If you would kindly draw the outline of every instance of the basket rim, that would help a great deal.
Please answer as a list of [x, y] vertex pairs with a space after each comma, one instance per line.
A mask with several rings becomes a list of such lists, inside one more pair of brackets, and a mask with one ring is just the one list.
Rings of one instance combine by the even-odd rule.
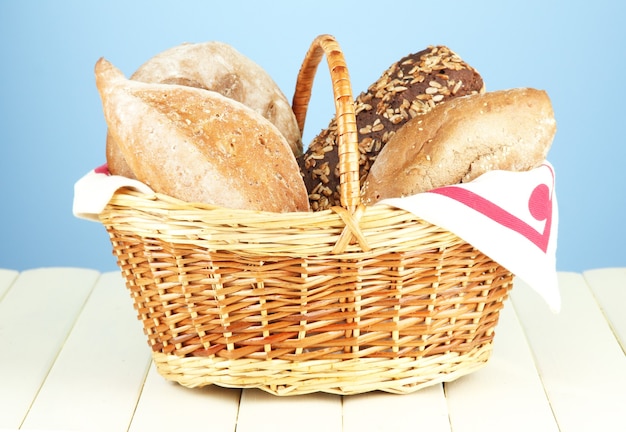
[[182, 201], [163, 194], [146, 194], [128, 189], [122, 189], [116, 192], [99, 216], [100, 221], [108, 230], [123, 231], [145, 238], [158, 238], [181, 244], [200, 244], [212, 250], [229, 250], [244, 253], [261, 253], [276, 256], [306, 257], [313, 255], [330, 255], [336, 258], [356, 258], [355, 254], [373, 255], [408, 250], [431, 250], [466, 243], [454, 233], [431, 223], [403, 209], [386, 205], [365, 206], [361, 204], [354, 213], [338, 206], [320, 212], [298, 212], [278, 213], [245, 209], [234, 209], [207, 204]]
[[[117, 190], [112, 196], [106, 207], [117, 205], [126, 198], [143, 202], [146, 208], [165, 208], [149, 205], [149, 202], [159, 203], [172, 210], [176, 209], [183, 210], [195, 210], [199, 212], [208, 211], [226, 211], [239, 214], [246, 217], [274, 218], [278, 220], [287, 219], [304, 219], [311, 218], [313, 219], [330, 215], [337, 215], [344, 208], [340, 206], [334, 206], [328, 209], [316, 211], [294, 211], [276, 212], [265, 210], [243, 209], [223, 206], [202, 202], [186, 201], [178, 199], [169, 195], [157, 192], [149, 193], [145, 193], [129, 187], [124, 187]], [[401, 208], [381, 202], [374, 205], [358, 204], [365, 211], [373, 211], [380, 212], [389, 211], [400, 214], [405, 213], [411, 214], [414, 219], [426, 221], [420, 217]]]

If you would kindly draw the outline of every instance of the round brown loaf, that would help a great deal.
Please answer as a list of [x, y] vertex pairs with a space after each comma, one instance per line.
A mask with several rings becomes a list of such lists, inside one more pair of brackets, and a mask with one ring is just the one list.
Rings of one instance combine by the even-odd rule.
[[295, 158], [285, 138], [273, 124], [255, 111], [240, 103], [215, 92], [186, 86], [144, 83], [126, 79], [121, 72], [105, 59], [100, 59], [95, 67], [96, 82], [102, 101], [105, 118], [111, 134], [136, 177], [156, 191], [185, 201], [207, 203], [231, 208], [272, 211], [276, 212], [305, 211], [309, 209], [306, 191]]
[[528, 88], [519, 88], [465, 96], [435, 107], [427, 113], [410, 121], [391, 138], [372, 166], [362, 189], [362, 200], [365, 205], [373, 204], [382, 199], [407, 196], [430, 190], [438, 187], [471, 181], [487, 171], [496, 170], [525, 171], [540, 165], [545, 159], [557, 130], [550, 99], [545, 91]]
[[[228, 44], [216, 41], [199, 43], [185, 43], [171, 48], [156, 55], [140, 66], [130, 78], [141, 82], [152, 83], [175, 84], [215, 91], [227, 97], [240, 102], [256, 111], [275, 125], [285, 137], [295, 155], [299, 156], [303, 152], [301, 136], [295, 116], [287, 99], [275, 82], [263, 68]], [[111, 173], [134, 178], [134, 173], [130, 170], [119, 148], [107, 133], [106, 152], [108, 166]]]
[[[435, 106], [450, 99], [484, 91], [484, 83], [479, 73], [446, 46], [431, 46], [421, 51], [404, 57], [390, 66], [375, 83], [357, 97], [355, 104], [360, 156], [360, 178], [362, 182], [367, 175], [372, 164], [380, 151], [399, 128], [412, 118], [427, 112]], [[337, 143], [337, 124], [334, 118], [328, 127], [313, 139], [304, 155], [298, 160], [309, 195], [312, 210], [324, 210], [336, 205], [340, 206]]]

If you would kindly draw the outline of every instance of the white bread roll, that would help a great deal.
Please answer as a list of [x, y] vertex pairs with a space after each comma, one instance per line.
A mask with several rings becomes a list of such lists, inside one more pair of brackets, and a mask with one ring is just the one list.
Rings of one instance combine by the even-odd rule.
[[121, 72], [105, 59], [100, 59], [95, 66], [96, 84], [102, 100], [104, 114], [110, 133], [137, 178], [158, 192], [189, 202], [203, 202], [231, 208], [261, 210], [278, 212], [309, 210], [307, 193], [294, 156], [285, 138], [273, 124], [255, 111], [238, 102], [223, 96], [216, 92], [178, 85], [152, 84], [126, 79]]
[[362, 202], [369, 206], [383, 199], [407, 196], [427, 191], [438, 187], [470, 181], [490, 170], [525, 171], [538, 166], [545, 160], [556, 131], [556, 124], [550, 100], [545, 91], [528, 88], [521, 88], [464, 96], [436, 106], [429, 112], [412, 119], [396, 132], [379, 154], [372, 166], [362, 188]]
[[[256, 111], [275, 125], [285, 137], [295, 155], [299, 156], [303, 152], [301, 136], [296, 119], [289, 102], [278, 86], [262, 67], [226, 43], [214, 41], [199, 43], [185, 43], [166, 50], [154, 56], [143, 64], [131, 75], [130, 79], [148, 83], [176, 84], [215, 91], [227, 97], [240, 102]], [[106, 148], [107, 162], [112, 173], [132, 178], [135, 176], [125, 162], [117, 146], [108, 133]]]

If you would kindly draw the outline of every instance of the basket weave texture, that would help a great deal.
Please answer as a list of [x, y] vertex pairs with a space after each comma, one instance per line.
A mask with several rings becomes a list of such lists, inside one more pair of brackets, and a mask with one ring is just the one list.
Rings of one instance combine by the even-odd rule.
[[214, 384], [229, 387], [258, 388], [277, 395], [294, 395], [321, 391], [345, 395], [377, 390], [405, 394], [436, 383], [453, 380], [483, 366], [490, 356], [495, 326], [513, 280], [510, 272], [450, 232], [429, 223], [408, 212], [384, 205], [366, 207], [359, 200], [358, 147], [353, 95], [343, 53], [334, 37], [325, 34], [315, 39], [305, 57], [296, 86], [293, 108], [302, 130], [318, 62], [326, 55], [332, 79], [338, 127], [342, 206], [320, 212], [276, 213], [233, 209], [183, 202], [161, 194], [148, 195], [125, 189], [117, 191], [100, 217], [110, 236], [112, 246], [149, 343], [159, 374], [190, 388]]

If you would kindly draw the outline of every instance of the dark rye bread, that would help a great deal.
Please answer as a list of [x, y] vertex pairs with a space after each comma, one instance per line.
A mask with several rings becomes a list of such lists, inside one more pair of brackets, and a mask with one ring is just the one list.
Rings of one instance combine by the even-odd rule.
[[[466, 63], [455, 53], [445, 46], [431, 46], [424, 50], [407, 56], [390, 66], [378, 80], [356, 98], [355, 104], [360, 156], [360, 178], [362, 184], [379, 152], [395, 132], [410, 119], [427, 112], [436, 105], [452, 98], [485, 91], [483, 81], [477, 71]], [[333, 119], [327, 128], [314, 138], [307, 150], [298, 160], [299, 165], [309, 194], [309, 200], [313, 211], [324, 210], [340, 204], [339, 187], [338, 156], [336, 147], [337, 133], [336, 119]]]

